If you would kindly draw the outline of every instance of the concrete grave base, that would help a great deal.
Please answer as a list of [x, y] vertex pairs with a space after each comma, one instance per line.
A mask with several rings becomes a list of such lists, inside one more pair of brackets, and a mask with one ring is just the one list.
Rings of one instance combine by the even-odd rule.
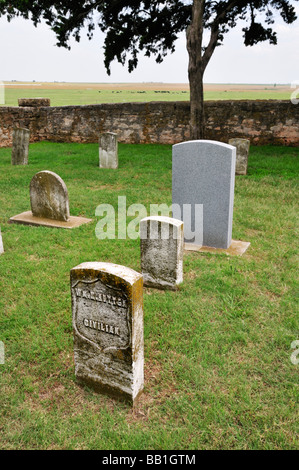
[[179, 286], [180, 285], [172, 285], [168, 283], [163, 283], [163, 281], [155, 282], [152, 280], [147, 279], [144, 275], [144, 284], [143, 284], [145, 288], [152, 288], [160, 290], [169, 290], [174, 291], [178, 290]]
[[184, 248], [185, 251], [190, 251], [208, 253], [213, 253], [215, 254], [222, 253], [235, 256], [237, 255], [241, 256], [242, 255], [246, 252], [250, 245], [250, 242], [246, 242], [237, 240], [232, 240], [232, 242], [228, 249], [217, 248], [185, 243]]
[[52, 219], [44, 218], [33, 216], [31, 211], [27, 211], [13, 217], [9, 219], [9, 223], [13, 223], [27, 225], [40, 226], [44, 226], [54, 228], [61, 228], [70, 229], [78, 227], [84, 224], [91, 223], [92, 219], [81, 217], [70, 216], [68, 221], [61, 221]]

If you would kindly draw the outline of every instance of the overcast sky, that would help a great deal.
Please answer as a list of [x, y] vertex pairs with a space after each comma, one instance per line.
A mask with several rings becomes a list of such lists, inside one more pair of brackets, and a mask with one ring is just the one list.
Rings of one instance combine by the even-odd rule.
[[[98, 30], [91, 42], [84, 36], [79, 44], [72, 40], [70, 51], [55, 46], [55, 35], [46, 24], [40, 24], [36, 29], [30, 20], [16, 18], [9, 24], [5, 18], [0, 18], [0, 80], [37, 81], [98, 82], [147, 82], [188, 83], [187, 73], [188, 59], [185, 42], [185, 35], [181, 36], [177, 42], [176, 52], [168, 56], [162, 64], [156, 64], [154, 59], [140, 57], [139, 67], [133, 73], [129, 74], [126, 68], [115, 62], [112, 66], [112, 74], [108, 76], [103, 65], [103, 34]], [[280, 18], [276, 25], [278, 36], [278, 46], [272, 46], [267, 43], [262, 43], [252, 47], [245, 47], [242, 43], [242, 26], [240, 25], [228, 34], [222, 47], [217, 48], [206, 71], [204, 79], [205, 83], [262, 83], [266, 84], [299, 82], [299, 19], [293, 25], [287, 25]], [[296, 11], [299, 17], [299, 5]]]

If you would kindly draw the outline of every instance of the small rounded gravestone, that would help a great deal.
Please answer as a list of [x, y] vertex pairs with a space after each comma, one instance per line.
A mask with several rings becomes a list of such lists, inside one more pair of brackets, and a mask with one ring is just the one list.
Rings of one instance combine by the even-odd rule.
[[63, 180], [56, 174], [50, 171], [41, 171], [32, 178], [30, 185], [30, 198], [32, 215], [36, 217], [63, 221], [67, 221], [70, 217], [68, 193], [67, 188]]

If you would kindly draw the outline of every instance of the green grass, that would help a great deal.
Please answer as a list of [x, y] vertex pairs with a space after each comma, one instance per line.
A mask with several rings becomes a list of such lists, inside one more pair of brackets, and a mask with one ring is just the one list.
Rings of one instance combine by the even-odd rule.
[[[11, 167], [11, 149], [0, 149], [0, 222], [5, 252], [0, 258], [0, 340], [5, 344], [5, 364], [0, 365], [0, 409], [1, 449], [145, 449], [149, 450], [226, 449], [298, 449], [298, 367], [291, 362], [291, 343], [298, 338], [297, 227], [298, 149], [283, 147], [251, 147], [248, 176], [236, 176], [233, 238], [252, 242], [249, 250], [241, 257], [208, 254], [188, 253], [184, 255], [184, 282], [176, 293], [144, 289], [145, 369], [145, 391], [134, 410], [125, 404], [78, 386], [74, 376], [73, 347], [69, 276], [70, 269], [83, 261], [104, 261], [126, 265], [140, 272], [140, 240], [98, 240], [95, 235], [96, 224], [95, 209], [99, 204], [110, 203], [116, 207], [118, 196], [127, 196], [127, 206], [133, 203], [152, 204], [171, 203], [171, 146], [119, 144], [119, 170], [102, 170], [98, 169], [98, 146], [94, 144], [57, 144], [44, 142], [30, 145], [29, 166]], [[64, 179], [69, 191], [71, 215], [91, 217], [93, 222], [70, 231], [8, 224], [9, 217], [30, 209], [29, 184], [34, 174], [46, 169], [56, 172]]]
[[[5, 94], [5, 106], [18, 106], [18, 98], [32, 98], [41, 97], [50, 98], [52, 106], [83, 105], [105, 103], [130, 102], [170, 101], [187, 101], [191, 98], [189, 92], [183, 91], [172, 91], [146, 90], [142, 91], [126, 90], [101, 90], [99, 85], [99, 90], [87, 89], [67, 89], [63, 90], [59, 89], [24, 89], [15, 89], [11, 87], [6, 87]], [[265, 90], [232, 91], [228, 89], [227, 91], [205, 91], [205, 100], [234, 100], [247, 99], [251, 100], [260, 99], [290, 99], [291, 91], [281, 91], [265, 86]]]

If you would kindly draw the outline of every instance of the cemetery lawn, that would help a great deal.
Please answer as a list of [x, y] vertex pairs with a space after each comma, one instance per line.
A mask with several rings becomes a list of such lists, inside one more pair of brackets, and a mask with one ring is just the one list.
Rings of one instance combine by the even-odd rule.
[[[171, 146], [119, 144], [119, 170], [102, 170], [98, 169], [98, 144], [64, 144], [43, 142], [30, 145], [28, 167], [11, 166], [11, 149], [0, 149], [0, 224], [5, 252], [0, 258], [0, 341], [4, 342], [5, 360], [0, 366], [0, 449], [94, 449], [117, 450], [272, 449], [298, 449], [298, 365], [294, 364], [299, 357], [291, 346], [298, 337], [298, 281], [298, 256], [296, 236], [298, 217], [298, 148], [261, 146], [250, 149], [248, 176], [236, 176], [233, 239], [251, 242], [251, 246], [242, 257], [230, 257], [223, 254], [186, 253], [184, 257], [184, 282], [177, 292], [144, 289], [145, 390], [135, 408], [77, 385], [74, 374], [72, 323], [69, 273], [72, 268], [84, 261], [105, 261], [124, 265], [140, 271], [140, 240], [97, 240], [94, 229], [101, 218], [95, 216], [96, 206], [105, 203], [117, 208], [118, 196], [127, 196], [127, 206], [138, 202], [149, 208], [150, 204], [171, 204]], [[93, 218], [93, 222], [72, 230], [64, 230], [8, 224], [9, 218], [30, 209], [29, 184], [32, 177], [40, 170], [50, 170], [60, 175], [68, 187], [71, 215]]]

